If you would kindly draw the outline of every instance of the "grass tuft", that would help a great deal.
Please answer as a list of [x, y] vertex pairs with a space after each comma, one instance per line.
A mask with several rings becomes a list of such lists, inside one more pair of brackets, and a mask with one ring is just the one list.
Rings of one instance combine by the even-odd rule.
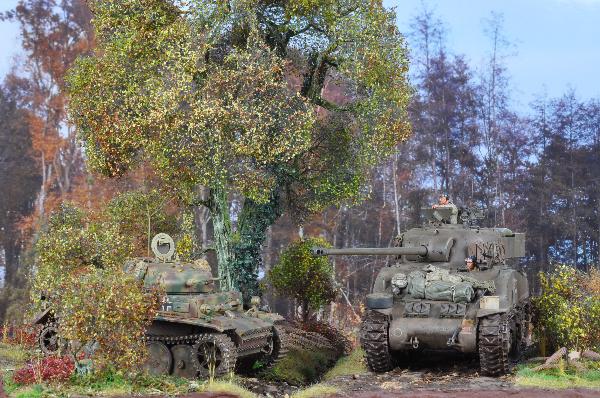
[[11, 345], [4, 343], [0, 343], [0, 372], [5, 367], [17, 367], [22, 365], [28, 360], [30, 356], [28, 352], [20, 347], [15, 345]]
[[337, 388], [329, 385], [323, 384], [317, 384], [304, 389], [299, 391], [291, 395], [291, 398], [310, 398], [325, 397], [339, 393], [341, 391]]
[[223, 393], [227, 393], [238, 396], [241, 398], [256, 398], [256, 395], [250, 391], [231, 381], [212, 381], [214, 382], [207, 383], [202, 386], [200, 390], [206, 392]]
[[600, 388], [600, 370], [596, 369], [591, 364], [588, 370], [580, 371], [563, 363], [556, 368], [536, 371], [531, 367], [525, 366], [520, 366], [516, 374], [516, 384], [521, 386], [530, 387], [548, 388], [553, 389], [578, 388]]
[[320, 352], [301, 350], [290, 350], [287, 356], [272, 368], [266, 371], [264, 377], [271, 380], [284, 381], [291, 385], [299, 386], [308, 385], [315, 382], [327, 369], [331, 362], [330, 356]]
[[340, 376], [347, 376], [357, 374], [362, 374], [367, 373], [367, 369], [364, 360], [364, 351], [360, 348], [354, 350], [347, 356], [341, 358], [332, 369], [331, 369], [324, 375], [323, 380], [327, 381]]
[[32, 385], [34, 386], [29, 386], [25, 388], [19, 390], [13, 395], [9, 395], [14, 397], [15, 398], [41, 398], [45, 396], [45, 392], [43, 386], [39, 385]]

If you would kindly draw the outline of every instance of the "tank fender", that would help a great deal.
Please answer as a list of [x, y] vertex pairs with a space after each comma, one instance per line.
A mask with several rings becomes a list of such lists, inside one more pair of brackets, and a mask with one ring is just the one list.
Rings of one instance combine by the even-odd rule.
[[161, 315], [157, 315], [154, 321], [161, 321], [176, 324], [178, 323], [184, 325], [196, 326], [222, 333], [226, 331], [234, 329], [234, 327], [230, 325], [225, 325], [217, 324], [214, 322], [208, 322], [201, 319], [195, 318], [186, 318], [172, 317]]
[[53, 317], [53, 315], [50, 308], [47, 308], [47, 309], [43, 311], [38, 313], [34, 318], [32, 322], [33, 325], [42, 325], [47, 323], [47, 321]]

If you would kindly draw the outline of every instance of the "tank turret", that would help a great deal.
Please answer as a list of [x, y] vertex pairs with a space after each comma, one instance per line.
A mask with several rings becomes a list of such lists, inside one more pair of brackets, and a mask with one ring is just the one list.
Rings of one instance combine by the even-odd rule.
[[510, 357], [518, 354], [528, 340], [529, 318], [529, 289], [525, 274], [516, 268], [516, 260], [525, 255], [525, 236], [505, 228], [483, 228], [478, 225], [484, 214], [478, 209], [459, 209], [451, 205], [422, 209], [423, 226], [408, 230], [396, 238], [394, 248], [313, 248], [314, 255], [329, 255], [395, 256], [395, 261], [379, 271], [371, 292], [366, 299], [367, 313], [361, 328], [361, 341], [370, 369], [380, 372], [391, 370], [396, 357], [409, 351], [434, 350], [448, 350], [479, 355], [482, 372], [489, 375], [499, 375], [509, 372]]

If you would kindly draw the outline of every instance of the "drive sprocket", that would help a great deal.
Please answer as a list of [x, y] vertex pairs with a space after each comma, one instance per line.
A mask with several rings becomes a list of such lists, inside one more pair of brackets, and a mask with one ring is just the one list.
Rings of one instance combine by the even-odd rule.
[[199, 335], [199, 337], [192, 347], [193, 352], [192, 359], [192, 363], [201, 378], [214, 377], [222, 376], [230, 372], [234, 372], [237, 358], [237, 352], [236, 347], [232, 340], [225, 334], [208, 333]]
[[389, 316], [377, 311], [370, 310], [363, 321], [360, 333], [360, 337], [361, 345], [365, 352], [368, 366], [372, 371], [380, 373], [392, 370], [394, 366], [392, 356], [389, 349], [388, 332], [389, 334]]
[[38, 336], [38, 344], [40, 349], [44, 355], [56, 355], [67, 348], [67, 343], [60, 335], [58, 326], [56, 322], [47, 322], [41, 330]]

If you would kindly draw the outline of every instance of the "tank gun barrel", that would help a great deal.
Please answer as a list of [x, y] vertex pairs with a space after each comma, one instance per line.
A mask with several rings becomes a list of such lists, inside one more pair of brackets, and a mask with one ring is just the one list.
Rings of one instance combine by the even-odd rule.
[[313, 248], [312, 251], [313, 255], [318, 256], [343, 255], [382, 255], [380, 256], [389, 255], [393, 255], [397, 256], [402, 255], [413, 255], [426, 256], [428, 252], [427, 247], [423, 246], [417, 247], [400, 247], [378, 248], [349, 248], [337, 249], [317, 247]]

